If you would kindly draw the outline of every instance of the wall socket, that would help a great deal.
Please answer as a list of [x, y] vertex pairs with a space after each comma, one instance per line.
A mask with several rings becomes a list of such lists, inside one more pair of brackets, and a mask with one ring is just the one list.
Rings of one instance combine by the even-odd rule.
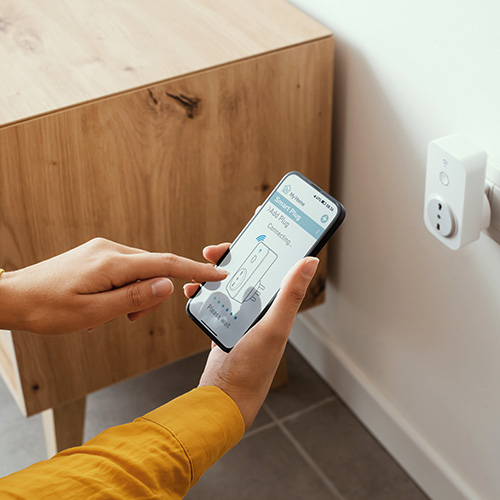
[[455, 217], [451, 209], [445, 200], [439, 196], [435, 196], [428, 201], [427, 208], [427, 214], [430, 222], [437, 233], [443, 237], [448, 238], [453, 237], [456, 231], [456, 222]]

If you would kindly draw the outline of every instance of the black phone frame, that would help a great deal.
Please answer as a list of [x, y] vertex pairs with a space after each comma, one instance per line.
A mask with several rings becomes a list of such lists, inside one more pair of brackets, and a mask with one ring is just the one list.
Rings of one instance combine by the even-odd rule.
[[[334, 204], [337, 208], [337, 214], [323, 234], [303, 257], [311, 256], [315, 258], [318, 254], [345, 219], [346, 213], [344, 206], [332, 196], [322, 189], [301, 173], [297, 171], [290, 171], [282, 178], [261, 205], [260, 209], [255, 213], [226, 251], [216, 264], [217, 267], [224, 259], [231, 249], [238, 241], [240, 237], [246, 230], [257, 216], [271, 197], [289, 176], [294, 175], [299, 177], [319, 192], [322, 196], [327, 198], [329, 202]], [[223, 344], [218, 337], [214, 334], [195, 316], [190, 312], [189, 307], [192, 300], [197, 296], [205, 282], [203, 282], [192, 297], [188, 301], [186, 305], [186, 313], [209, 338], [225, 352], [229, 353], [233, 347], [228, 347]], [[278, 290], [258, 315], [254, 321], [236, 343], [252, 328], [258, 323], [270, 308], [276, 297], [280, 289], [279, 287]]]

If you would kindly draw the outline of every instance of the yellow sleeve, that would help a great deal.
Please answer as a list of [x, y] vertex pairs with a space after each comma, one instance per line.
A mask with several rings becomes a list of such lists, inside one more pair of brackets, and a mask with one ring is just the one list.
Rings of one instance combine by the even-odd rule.
[[240, 440], [244, 432], [244, 422], [238, 407], [230, 397], [216, 387], [207, 386], [198, 388], [137, 419], [133, 422], [108, 429], [82, 446], [65, 450], [52, 458], [0, 479], [0, 498], [5, 499], [107, 499], [179, 499], [184, 497], [205, 471]]

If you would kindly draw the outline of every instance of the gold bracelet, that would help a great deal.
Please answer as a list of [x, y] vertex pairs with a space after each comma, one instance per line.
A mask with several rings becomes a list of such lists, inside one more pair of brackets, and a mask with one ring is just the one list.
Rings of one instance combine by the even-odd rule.
[[6, 271], [4, 269], [0, 269], [0, 277], [2, 273]]

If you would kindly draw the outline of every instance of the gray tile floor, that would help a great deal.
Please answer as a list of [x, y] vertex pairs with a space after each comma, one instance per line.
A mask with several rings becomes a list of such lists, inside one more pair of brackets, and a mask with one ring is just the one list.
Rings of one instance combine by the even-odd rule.
[[[324, 500], [423, 500], [427, 498], [292, 347], [287, 347], [287, 356], [290, 382], [285, 386], [270, 393], [252, 428], [238, 445], [209, 470], [187, 496], [188, 500], [215, 498], [222, 500], [268, 500]], [[94, 393], [88, 397], [84, 440], [89, 439], [108, 427], [130, 421], [195, 386], [204, 365], [206, 353], [198, 355]], [[24, 419], [4, 385], [0, 381], [0, 475], [6, 475], [45, 458], [45, 448], [40, 415]]]

